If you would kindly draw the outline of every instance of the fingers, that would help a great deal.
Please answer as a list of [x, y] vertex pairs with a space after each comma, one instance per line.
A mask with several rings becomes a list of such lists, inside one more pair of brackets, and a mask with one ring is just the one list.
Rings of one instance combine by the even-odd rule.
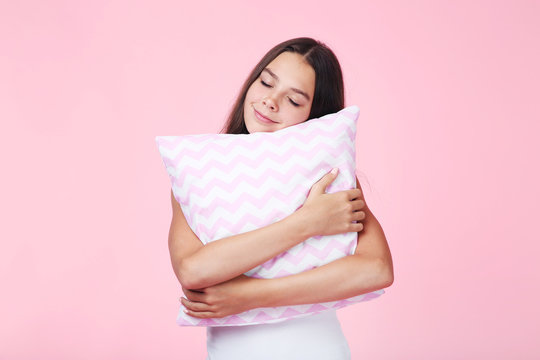
[[183, 311], [188, 315], [198, 318], [216, 318], [223, 316], [218, 313], [213, 311], [210, 305], [203, 303], [191, 301], [187, 299], [182, 297], [181, 300], [182, 303], [186, 309]]
[[330, 183], [336, 179], [339, 169], [336, 167], [326, 174], [311, 187], [312, 191], [320, 194], [324, 194], [326, 190], [326, 189], [330, 184]]
[[357, 211], [364, 208], [365, 206], [365, 202], [362, 200], [352, 200], [350, 202], [354, 211]]
[[182, 288], [184, 293], [185, 294], [187, 299], [198, 302], [204, 302], [204, 299], [205, 293], [203, 292], [194, 291], [189, 289]]
[[366, 216], [364, 211], [355, 211], [352, 213], [352, 217], [353, 221], [360, 221], [364, 220]]
[[353, 223], [352, 226], [351, 232], [359, 232], [363, 230], [364, 228], [364, 227], [363, 223], [359, 222], [357, 223]]
[[192, 301], [182, 297], [181, 299], [181, 303], [185, 306], [187, 310], [194, 312], [211, 312], [211, 306], [205, 303]]
[[349, 197], [349, 201], [350, 200], [358, 199], [363, 200], [362, 194], [362, 190], [361, 190], [357, 188], [353, 188], [355, 189], [345, 190], [347, 193]]
[[193, 317], [200, 318], [217, 318], [222, 317], [217, 314], [216, 314], [209, 312], [193, 312], [189, 310], [187, 310], [186, 313], [187, 314]]

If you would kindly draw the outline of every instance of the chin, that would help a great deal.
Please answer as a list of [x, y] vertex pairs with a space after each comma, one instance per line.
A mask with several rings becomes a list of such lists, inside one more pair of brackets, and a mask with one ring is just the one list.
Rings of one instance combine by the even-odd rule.
[[252, 126], [246, 126], [247, 129], [250, 134], [260, 132], [271, 132], [273, 131], [266, 128], [259, 126], [261, 125], [255, 124]]
[[252, 124], [254, 123], [247, 124], [246, 122], [246, 128], [247, 130], [250, 134], [256, 132], [260, 131], [257, 126], [257, 124]]

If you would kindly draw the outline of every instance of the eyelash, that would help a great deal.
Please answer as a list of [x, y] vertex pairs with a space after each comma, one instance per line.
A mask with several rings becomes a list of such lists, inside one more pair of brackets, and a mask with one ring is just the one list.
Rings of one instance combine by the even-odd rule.
[[[289, 97], [289, 100], [292, 105], [296, 107], [300, 106], [300, 105], [296, 103], [292, 100]], [[266, 83], [262, 80], [260, 82], [264, 85], [262, 86], [271, 87], [270, 85]]]

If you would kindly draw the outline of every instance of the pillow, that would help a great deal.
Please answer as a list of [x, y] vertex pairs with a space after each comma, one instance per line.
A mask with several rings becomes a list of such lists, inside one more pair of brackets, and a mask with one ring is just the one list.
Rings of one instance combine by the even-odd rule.
[[[258, 132], [250, 134], [205, 134], [174, 136], [157, 136], [155, 140], [172, 184], [173, 195], [179, 203], [189, 225], [203, 244], [256, 229], [278, 221], [296, 211], [305, 201], [312, 185], [335, 166], [339, 168], [338, 176], [327, 188], [326, 192], [331, 193], [356, 188], [355, 168], [355, 146], [356, 126], [359, 110], [358, 106], [350, 106], [336, 113], [330, 114], [272, 132]], [[326, 264], [334, 260], [354, 253], [357, 243], [357, 232], [351, 232], [326, 236], [314, 236], [245, 273], [245, 275], [257, 278], [275, 278], [298, 273]], [[236, 326], [279, 322], [291, 318], [297, 318], [373, 299], [385, 293], [383, 289], [342, 300], [315, 304], [258, 308], [222, 318], [199, 319], [184, 313], [182, 304], [176, 323], [181, 326]]]

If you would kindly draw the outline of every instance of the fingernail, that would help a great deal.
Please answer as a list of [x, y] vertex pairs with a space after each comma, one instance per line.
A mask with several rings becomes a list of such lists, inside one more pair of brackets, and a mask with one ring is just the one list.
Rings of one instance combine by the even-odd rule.
[[182, 311], [187, 314], [189, 312], [185, 309]]
[[338, 169], [339, 168], [333, 168], [331, 171], [332, 174], [335, 175], [337, 173]]

